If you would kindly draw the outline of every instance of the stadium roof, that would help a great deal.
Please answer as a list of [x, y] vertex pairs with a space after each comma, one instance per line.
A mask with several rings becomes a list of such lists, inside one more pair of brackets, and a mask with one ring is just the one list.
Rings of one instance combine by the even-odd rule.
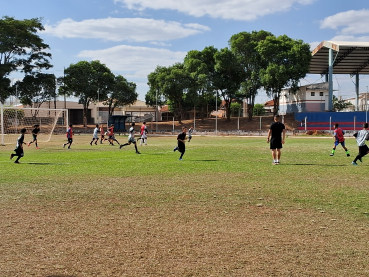
[[359, 74], [369, 74], [369, 42], [351, 42], [329, 41], [322, 41], [312, 52], [312, 58], [309, 73], [314, 74], [328, 74], [329, 60], [329, 49], [333, 49], [333, 74], [348, 74], [352, 75]]

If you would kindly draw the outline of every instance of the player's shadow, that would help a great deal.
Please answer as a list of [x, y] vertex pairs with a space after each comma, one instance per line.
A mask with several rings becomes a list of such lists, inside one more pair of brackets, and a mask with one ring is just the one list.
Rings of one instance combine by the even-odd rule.
[[60, 163], [40, 163], [34, 162], [30, 162], [28, 163], [23, 163], [23, 164], [38, 165], [54, 165], [58, 164], [59, 165], [63, 165]]
[[348, 165], [329, 164], [318, 164], [304, 163], [306, 164], [302, 163], [297, 163], [295, 164], [290, 164], [288, 165], [304, 166], [326, 166], [335, 167], [339, 167], [350, 166]]

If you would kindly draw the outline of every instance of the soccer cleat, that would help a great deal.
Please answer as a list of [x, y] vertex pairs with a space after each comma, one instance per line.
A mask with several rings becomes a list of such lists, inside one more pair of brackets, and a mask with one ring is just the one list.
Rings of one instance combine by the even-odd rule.
[[28, 146], [29, 147], [31, 143], [29, 141]]
[[63, 144], [63, 148], [65, 148], [65, 144]]
[[120, 145], [119, 149], [120, 147], [120, 150], [123, 146], [124, 145]]
[[13, 163], [20, 164], [20, 162], [18, 161], [16, 161]]
[[92, 146], [92, 142], [90, 142], [91, 147]]
[[136, 153], [137, 154], [141, 154], [138, 150]]
[[184, 159], [180, 158], [178, 159], [181, 161]]
[[347, 157], [350, 157], [350, 155], [351, 154], [347, 153]]
[[357, 163], [353, 161], [351, 164], [357, 166], [358, 164]]
[[174, 152], [178, 150], [178, 147], [175, 147], [173, 150]]
[[38, 147], [36, 147], [36, 149], [41, 149]]
[[334, 156], [334, 153], [331, 153], [330, 156]]
[[10, 157], [11, 160], [14, 156], [14, 154], [11, 154]]

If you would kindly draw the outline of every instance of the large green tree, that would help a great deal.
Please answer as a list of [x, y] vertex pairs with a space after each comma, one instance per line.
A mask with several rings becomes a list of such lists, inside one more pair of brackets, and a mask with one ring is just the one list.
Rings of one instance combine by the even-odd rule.
[[262, 58], [267, 64], [266, 68], [261, 68], [260, 73], [261, 82], [268, 96], [273, 98], [274, 102], [274, 114], [278, 114], [279, 108], [279, 101], [281, 92], [283, 88], [289, 87], [291, 92], [296, 92], [299, 87], [298, 83], [301, 78], [304, 78], [309, 71], [311, 56], [310, 45], [300, 40], [294, 40], [285, 35], [277, 37], [269, 36], [259, 42], [256, 48], [262, 57]]
[[249, 120], [252, 120], [254, 106], [255, 104], [255, 98], [258, 93], [258, 91], [262, 86], [260, 75], [260, 70], [266, 67], [266, 60], [262, 59], [261, 54], [257, 51], [256, 47], [260, 41], [265, 40], [265, 38], [269, 36], [273, 36], [272, 33], [262, 30], [260, 31], [254, 31], [250, 33], [246, 32], [241, 32], [232, 36], [229, 41], [229, 43], [231, 50], [236, 56], [238, 61], [241, 65], [244, 71], [244, 78], [241, 84], [240, 94], [247, 99], [248, 107], [248, 116]]
[[72, 95], [79, 98], [79, 104], [83, 104], [83, 125], [87, 127], [87, 114], [89, 105], [93, 102], [100, 100], [106, 100], [110, 91], [111, 91], [114, 84], [114, 75], [106, 65], [100, 63], [100, 61], [82, 61], [71, 65], [65, 69], [64, 76], [64, 85], [58, 90], [63, 94]]
[[136, 84], [132, 82], [128, 82], [122, 75], [117, 75], [114, 79], [114, 83], [112, 84], [111, 89], [106, 100], [102, 103], [107, 106], [108, 106], [109, 110], [109, 117], [113, 115], [114, 109], [120, 106], [130, 105], [134, 103], [137, 99], [138, 95], [136, 91]]
[[15, 84], [17, 88], [17, 97], [20, 98], [20, 102], [24, 105], [30, 106], [34, 108], [38, 108], [45, 102], [50, 101], [55, 99], [56, 95], [56, 78], [54, 74], [37, 73], [32, 75], [26, 75], [21, 82], [20, 80]]
[[201, 51], [195, 50], [189, 51], [184, 59], [184, 63], [185, 69], [188, 72], [190, 80], [188, 91], [191, 95], [187, 98], [192, 99], [194, 106], [199, 105], [200, 107], [200, 111], [201, 119], [203, 119], [205, 114], [209, 115], [208, 114], [208, 109], [207, 109], [209, 102], [213, 97], [214, 92], [213, 81], [214, 76], [215, 72], [215, 54], [218, 50], [212, 46], [208, 46], [210, 47], [206, 47]]
[[157, 66], [154, 72], [151, 72], [148, 76], [148, 82], [149, 90], [145, 96], [145, 103], [150, 106], [157, 107], [155, 108], [165, 105], [165, 99], [163, 96], [161, 86], [163, 78], [165, 78], [166, 72], [166, 68], [162, 66]]
[[169, 104], [169, 108], [175, 115], [180, 123], [184, 115], [185, 107], [184, 105], [185, 101], [185, 92], [187, 92], [189, 85], [189, 79], [188, 72], [184, 68], [183, 63], [177, 63], [173, 65], [166, 67], [158, 66], [155, 71], [148, 76], [149, 81], [148, 84], [150, 87], [149, 93], [145, 96], [147, 104], [154, 102], [154, 94], [159, 95], [165, 99], [164, 101]]
[[238, 61], [235, 55], [228, 48], [224, 48], [214, 54], [215, 62], [215, 72], [213, 80], [213, 84], [216, 90], [219, 91], [225, 103], [226, 113], [227, 117], [227, 121], [230, 121], [231, 113], [231, 104], [233, 99], [239, 99], [238, 91], [241, 83], [244, 78], [244, 72], [242, 67]]
[[43, 69], [48, 69], [52, 67], [49, 61], [51, 57], [51, 53], [48, 53], [49, 45], [45, 44], [41, 38], [36, 33], [45, 29], [43, 26], [40, 18], [17, 20], [12, 17], [4, 16], [0, 21], [0, 102], [4, 103], [4, 102], [11, 94], [13, 90], [10, 87], [11, 82], [9, 76], [12, 72], [17, 71], [23, 72], [27, 75], [32, 75], [32, 73], [38, 72]]

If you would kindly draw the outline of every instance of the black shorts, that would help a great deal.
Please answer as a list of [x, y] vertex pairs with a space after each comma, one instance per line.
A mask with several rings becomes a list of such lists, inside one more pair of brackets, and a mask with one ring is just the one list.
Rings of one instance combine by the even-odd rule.
[[73, 138], [68, 138], [68, 143], [72, 143], [73, 142]]
[[280, 139], [272, 138], [270, 141], [270, 149], [281, 149], [282, 147], [282, 140]]
[[23, 148], [19, 147], [14, 150], [16, 154], [16, 156], [23, 157], [24, 155], [24, 153]]
[[359, 146], [359, 154], [360, 156], [364, 156], [368, 153], [369, 149], [367, 145], [363, 145], [365, 146]]
[[185, 144], [184, 143], [179, 141], [178, 144], [178, 150], [180, 153], [184, 153], [185, 151]]
[[37, 135], [33, 134], [32, 133], [33, 139], [33, 141], [36, 141], [37, 139]]

